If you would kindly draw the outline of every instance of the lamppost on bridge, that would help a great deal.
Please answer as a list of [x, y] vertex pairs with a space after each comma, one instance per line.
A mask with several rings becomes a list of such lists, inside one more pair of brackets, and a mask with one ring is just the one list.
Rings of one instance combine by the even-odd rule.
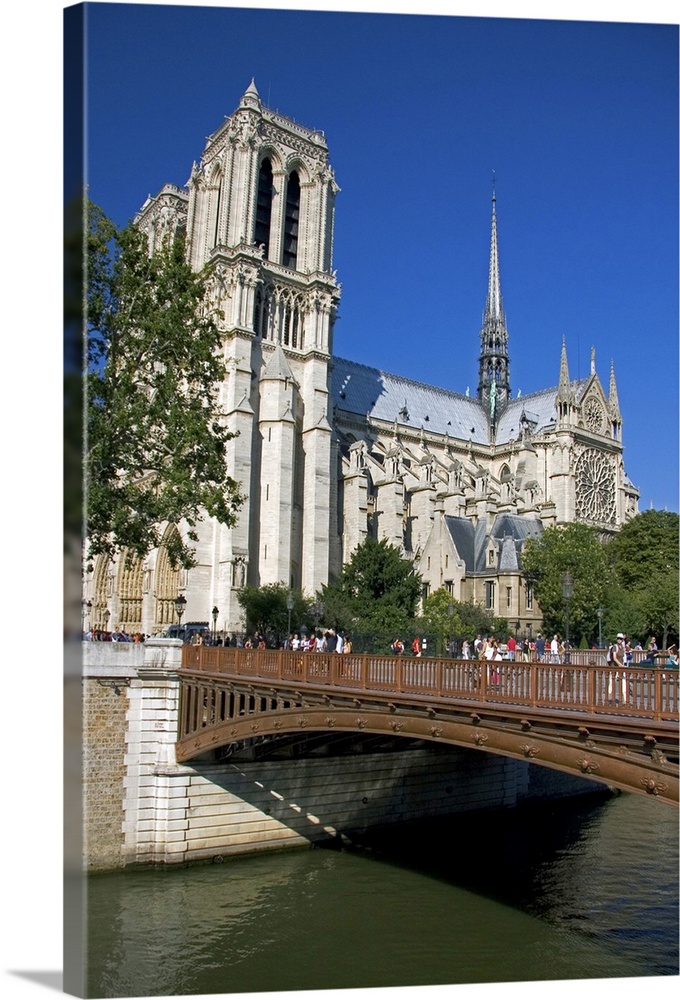
[[104, 624], [104, 627], [103, 631], [106, 632], [108, 631], [108, 622], [111, 614], [108, 608], [105, 608], [102, 616]]
[[453, 657], [455, 654], [454, 646], [455, 646], [452, 635], [452, 624], [455, 607], [452, 600], [450, 601], [447, 608], [448, 618], [448, 628], [446, 638], [444, 635], [444, 630], [443, 625], [440, 631], [440, 636], [438, 641], [442, 647], [437, 651], [439, 656], [444, 656]]
[[323, 616], [325, 612], [325, 608], [323, 602], [315, 602], [310, 606], [310, 611], [314, 620], [315, 626], [315, 634], [318, 629], [318, 625], [319, 621]]
[[291, 618], [294, 607], [295, 602], [294, 597], [292, 590], [287, 593], [286, 605], [288, 613], [288, 639], [290, 639], [291, 633]]
[[212, 622], [213, 626], [212, 633], [212, 642], [214, 646], [216, 639], [217, 621], [219, 614], [219, 610], [217, 606], [214, 606], [212, 610]]
[[572, 573], [566, 572], [561, 576], [562, 592], [565, 602], [565, 662], [570, 663], [570, 657], [569, 614], [570, 606], [570, 601], [573, 596], [574, 586], [574, 579]]
[[603, 649], [602, 634], [602, 626], [604, 611], [603, 607], [599, 606], [597, 610], [598, 624], [598, 649]]
[[174, 602], [178, 621], [178, 626], [182, 627], [181, 626], [181, 620], [184, 613], [187, 601], [186, 597], [180, 593]]

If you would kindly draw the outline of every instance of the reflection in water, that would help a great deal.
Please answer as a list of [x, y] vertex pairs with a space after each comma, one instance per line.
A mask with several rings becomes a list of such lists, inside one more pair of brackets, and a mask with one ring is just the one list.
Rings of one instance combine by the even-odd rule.
[[184, 869], [119, 873], [89, 878], [89, 994], [110, 997], [592, 978], [678, 975], [678, 820], [677, 811], [641, 797], [623, 796], [602, 802], [552, 804], [483, 816], [454, 817], [366, 834], [362, 847], [343, 852], [310, 849], [251, 857]]

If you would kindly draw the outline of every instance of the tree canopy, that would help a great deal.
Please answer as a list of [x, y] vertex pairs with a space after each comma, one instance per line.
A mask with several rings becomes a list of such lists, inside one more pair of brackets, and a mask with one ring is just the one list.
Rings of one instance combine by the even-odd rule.
[[398, 550], [384, 539], [379, 542], [368, 536], [344, 567], [337, 582], [322, 589], [321, 599], [324, 605], [326, 620], [341, 628], [367, 632], [394, 633], [411, 628], [422, 586], [421, 578], [410, 561], [403, 558]]
[[[90, 555], [116, 553], [126, 548], [140, 557], [160, 544], [163, 524], [185, 522], [188, 541], [197, 541], [195, 526], [206, 514], [231, 527], [243, 500], [238, 483], [227, 474], [226, 445], [231, 436], [219, 406], [219, 387], [225, 376], [221, 337], [215, 317], [205, 305], [209, 269], [196, 274], [186, 262], [183, 239], [168, 240], [150, 255], [146, 236], [133, 224], [118, 230], [98, 207], [89, 203], [87, 213], [87, 337], [85, 487], [86, 532]], [[193, 547], [175, 532], [167, 550], [173, 565], [194, 565]]]
[[[544, 627], [547, 631], [565, 635], [568, 604], [571, 643], [575, 645], [580, 637], [594, 637], [598, 630], [597, 608], [602, 605], [610, 580], [604, 548], [597, 534], [592, 528], [580, 523], [548, 527], [539, 538], [532, 538], [527, 541], [522, 554], [523, 573], [532, 584], [543, 615]], [[562, 577], [568, 573], [573, 576], [573, 595], [568, 601], [563, 595]]]
[[647, 510], [623, 526], [607, 547], [607, 555], [613, 576], [618, 586], [626, 593], [628, 603], [633, 610], [634, 620], [642, 624], [638, 629], [623, 622], [627, 633], [641, 637], [654, 633], [665, 647], [671, 634], [676, 640], [679, 624], [679, 570], [680, 564], [679, 541], [679, 518], [677, 513], [665, 511]]

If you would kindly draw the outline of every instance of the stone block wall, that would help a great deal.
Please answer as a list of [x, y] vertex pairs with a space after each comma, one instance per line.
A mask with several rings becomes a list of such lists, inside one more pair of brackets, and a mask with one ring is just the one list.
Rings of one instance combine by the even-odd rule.
[[91, 869], [121, 867], [122, 863], [123, 792], [125, 773], [125, 738], [127, 701], [125, 684], [121, 681], [100, 683], [97, 679], [84, 679], [82, 710], [82, 779], [83, 843], [86, 867]]

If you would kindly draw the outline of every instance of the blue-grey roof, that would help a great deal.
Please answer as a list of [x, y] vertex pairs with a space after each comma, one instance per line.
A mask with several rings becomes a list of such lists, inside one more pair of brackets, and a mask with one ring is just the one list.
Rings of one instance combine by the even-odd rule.
[[332, 402], [338, 409], [388, 422], [395, 422], [418, 430], [422, 427], [428, 431], [479, 444], [489, 444], [489, 428], [485, 411], [476, 398], [431, 386], [406, 378], [340, 358], [334, 358], [331, 385]]
[[[338, 409], [388, 422], [426, 430], [460, 440], [486, 445], [490, 444], [489, 423], [485, 409], [476, 398], [429, 385], [340, 358], [334, 358], [331, 382], [332, 403]], [[530, 433], [540, 433], [554, 423], [556, 415], [555, 403], [557, 386], [511, 400], [498, 422], [496, 443], [503, 444], [520, 436], [522, 418], [526, 419]], [[577, 392], [582, 383], [575, 383]]]
[[505, 571], [516, 572], [521, 570], [521, 552], [526, 539], [534, 537], [539, 537], [543, 530], [543, 525], [539, 518], [507, 513], [501, 513], [492, 518], [491, 522], [485, 517], [480, 518], [475, 526], [470, 519], [446, 515], [444, 521], [459, 556], [465, 564], [467, 574], [488, 572], [486, 557], [488, 539], [493, 538], [500, 550], [498, 568], [501, 572]]

